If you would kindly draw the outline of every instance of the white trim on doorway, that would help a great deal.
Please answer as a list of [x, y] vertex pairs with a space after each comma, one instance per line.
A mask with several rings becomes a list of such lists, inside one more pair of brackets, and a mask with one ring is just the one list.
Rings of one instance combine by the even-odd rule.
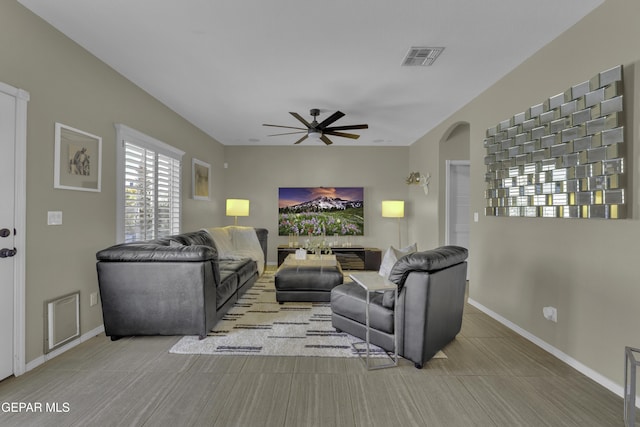
[[450, 244], [450, 227], [451, 197], [450, 193], [451, 189], [450, 187], [451, 179], [451, 166], [458, 166], [460, 165], [465, 166], [470, 166], [470, 160], [446, 160], [445, 165], [445, 244], [448, 245]]
[[16, 231], [14, 238], [14, 244], [17, 250], [14, 260], [14, 321], [13, 342], [14, 346], [13, 371], [14, 375], [18, 376], [24, 373], [26, 364], [25, 357], [26, 341], [25, 337], [26, 331], [26, 321], [25, 317], [26, 303], [25, 291], [26, 283], [25, 275], [26, 267], [26, 180], [27, 106], [30, 96], [28, 92], [0, 82], [0, 91], [16, 98], [15, 148], [14, 159], [15, 168], [14, 183], [15, 187], [14, 196], [14, 227]]

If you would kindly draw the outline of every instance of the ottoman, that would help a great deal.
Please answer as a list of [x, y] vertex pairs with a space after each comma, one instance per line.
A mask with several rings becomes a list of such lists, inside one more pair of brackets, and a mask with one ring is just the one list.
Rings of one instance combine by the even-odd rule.
[[344, 279], [340, 264], [335, 260], [335, 256], [323, 256], [322, 260], [310, 257], [306, 260], [295, 260], [295, 255], [289, 255], [278, 269], [275, 276], [276, 299], [279, 303], [300, 301], [311, 302], [330, 302], [332, 289], [336, 286], [342, 284]]

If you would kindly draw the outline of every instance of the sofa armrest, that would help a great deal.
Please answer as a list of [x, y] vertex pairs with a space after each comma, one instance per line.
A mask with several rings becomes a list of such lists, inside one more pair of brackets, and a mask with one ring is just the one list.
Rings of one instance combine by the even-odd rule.
[[212, 261], [217, 260], [217, 253], [216, 249], [212, 247], [199, 245], [185, 246], [167, 246], [150, 243], [126, 243], [112, 246], [97, 252], [96, 257], [98, 261], [105, 262], [193, 262]]
[[464, 247], [449, 245], [421, 252], [415, 252], [404, 256], [395, 263], [389, 275], [389, 280], [399, 285], [399, 291], [403, 286], [408, 274], [414, 271], [432, 272], [444, 269], [463, 262], [468, 258], [468, 250]]
[[416, 271], [410, 273], [406, 279], [402, 297], [398, 304], [398, 315], [401, 320], [403, 350], [403, 357], [422, 365], [453, 339], [461, 331], [465, 300], [467, 263], [463, 261], [452, 266], [434, 272]]
[[214, 284], [214, 274], [215, 262], [208, 261], [198, 262], [154, 262], [158, 259], [151, 262], [109, 262], [101, 261], [96, 264], [105, 333], [115, 339], [122, 336], [141, 335], [197, 335], [203, 339], [216, 322], [216, 288]]
[[268, 237], [268, 230], [264, 228], [255, 228], [257, 237], [264, 255], [265, 264], [266, 266], [267, 259]]

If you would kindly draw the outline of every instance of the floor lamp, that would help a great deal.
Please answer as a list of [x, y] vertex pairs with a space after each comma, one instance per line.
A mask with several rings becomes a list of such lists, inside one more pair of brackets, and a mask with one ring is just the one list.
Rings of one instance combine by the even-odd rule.
[[238, 216], [249, 216], [249, 207], [250, 201], [245, 199], [226, 199], [226, 216], [234, 216], [235, 220], [234, 225], [238, 226], [237, 225], [237, 220]]
[[398, 248], [402, 247], [401, 246], [401, 228], [400, 219], [404, 217], [404, 200], [387, 200], [382, 202], [382, 217], [397, 218], [398, 222], [398, 235], [399, 239]]

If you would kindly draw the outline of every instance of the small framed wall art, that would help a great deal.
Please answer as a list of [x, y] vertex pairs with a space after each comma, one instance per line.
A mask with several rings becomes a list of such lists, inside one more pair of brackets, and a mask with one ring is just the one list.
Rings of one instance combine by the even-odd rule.
[[54, 176], [54, 188], [84, 191], [101, 192], [101, 166], [102, 138], [60, 123], [55, 123], [55, 153]]
[[211, 168], [210, 164], [206, 163], [195, 158], [192, 158], [192, 176], [193, 198], [195, 200], [210, 200], [210, 176]]

